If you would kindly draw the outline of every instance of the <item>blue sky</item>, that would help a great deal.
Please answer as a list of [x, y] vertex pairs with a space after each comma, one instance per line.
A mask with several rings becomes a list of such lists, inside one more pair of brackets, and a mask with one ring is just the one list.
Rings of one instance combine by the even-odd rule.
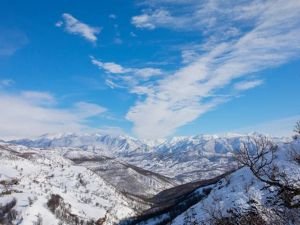
[[120, 0], [104, 1], [34, 1], [3, 0], [0, 4], [0, 137], [5, 139], [37, 136], [46, 133], [69, 132], [95, 132], [124, 133], [141, 138], [149, 139], [167, 137], [175, 135], [192, 135], [204, 133], [247, 132], [255, 131], [268, 133], [274, 135], [291, 135], [294, 122], [300, 119], [299, 85], [300, 81], [300, 4], [298, 0], [243, 0], [233, 1], [203, 0], [155, 0], [133, 1]]

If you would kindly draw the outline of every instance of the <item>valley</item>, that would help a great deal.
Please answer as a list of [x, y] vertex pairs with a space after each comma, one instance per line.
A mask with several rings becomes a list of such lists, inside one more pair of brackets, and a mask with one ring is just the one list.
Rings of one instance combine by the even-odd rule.
[[[7, 206], [6, 212], [0, 209], [0, 218], [8, 224], [38, 224], [37, 221], [42, 219], [44, 224], [170, 224], [194, 224], [193, 221], [198, 221], [197, 224], [205, 224], [211, 213], [215, 213], [212, 206], [218, 206], [222, 216], [234, 209], [242, 214], [241, 209], [265, 207], [271, 199], [275, 199], [275, 189], [260, 189], [265, 185], [259, 180], [245, 167], [241, 167], [235, 157], [235, 153], [249, 140], [249, 136], [232, 134], [221, 137], [217, 136], [199, 136], [174, 138], [154, 145], [148, 144], [130, 137], [95, 134], [88, 135], [65, 134], [53, 136], [45, 135], [37, 139], [0, 142], [0, 161], [1, 165], [0, 178], [0, 191], [1, 208]], [[288, 163], [287, 155], [282, 152], [293, 150], [299, 154], [300, 141], [287, 138], [272, 138], [272, 141], [279, 149], [276, 163], [286, 170], [293, 170], [287, 174], [294, 180], [295, 185], [300, 185], [300, 166], [296, 163]], [[255, 142], [248, 142], [249, 147], [256, 147]], [[251, 137], [261, 138], [264, 136], [255, 135]], [[212, 209], [202, 209], [210, 206]]]

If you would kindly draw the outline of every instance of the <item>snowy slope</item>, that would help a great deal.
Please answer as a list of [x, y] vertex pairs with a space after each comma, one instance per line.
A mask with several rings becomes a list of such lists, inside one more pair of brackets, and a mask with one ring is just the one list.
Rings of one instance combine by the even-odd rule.
[[[218, 180], [213, 184], [205, 185], [200, 187], [180, 200], [180, 202], [173, 206], [166, 209], [163, 208], [147, 216], [141, 217], [138, 224], [149, 225], [159, 224], [188, 225], [196, 224], [201, 225], [230, 224], [242, 224], [269, 225], [273, 224], [284, 225], [300, 225], [300, 140], [296, 140], [289, 143], [281, 143], [270, 166], [276, 166], [280, 172], [286, 175], [281, 177], [276, 177], [280, 184], [290, 184], [296, 191], [289, 192], [286, 188], [286, 192], [281, 192], [277, 186], [267, 184], [256, 177], [248, 167], [241, 168], [222, 179]], [[270, 170], [268, 174], [275, 174], [278, 172]], [[291, 205], [287, 204], [284, 200], [288, 199]], [[287, 192], [290, 194], [288, 198]], [[235, 221], [239, 218], [239, 222]]]
[[93, 171], [99, 175], [105, 180], [112, 185], [121, 192], [127, 194], [143, 198], [148, 198], [158, 193], [159, 192], [172, 187], [176, 185], [175, 181], [169, 178], [140, 168], [121, 161], [114, 158], [103, 156], [98, 153], [83, 151], [79, 149], [75, 150], [70, 150], [64, 153], [64, 157], [69, 159], [73, 161], [78, 165], [88, 168]]
[[[77, 165], [53, 152], [45, 151], [38, 151], [16, 146], [2, 144], [0, 147], [0, 218], [12, 218], [15, 224], [29, 225], [36, 224], [41, 218], [44, 225], [68, 224], [64, 219], [83, 221], [85, 225], [92, 221], [103, 220], [105, 224], [112, 224], [129, 215], [135, 215], [134, 203], [121, 194], [113, 187], [106, 182], [99, 176], [87, 168]], [[52, 195], [60, 195], [60, 204], [55, 212], [51, 212], [47, 204]], [[12, 205], [16, 199], [15, 207], [14, 205], [9, 212], [5, 212], [5, 206], [12, 202]], [[1, 221], [5, 224], [9, 223]]]

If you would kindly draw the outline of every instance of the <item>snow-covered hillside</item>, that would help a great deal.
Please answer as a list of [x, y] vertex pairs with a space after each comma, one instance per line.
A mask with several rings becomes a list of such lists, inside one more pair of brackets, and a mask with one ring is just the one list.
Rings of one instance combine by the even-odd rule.
[[[264, 224], [276, 224], [266, 222], [275, 217], [279, 222], [278, 213], [285, 212], [284, 218], [290, 218], [289, 223], [277, 223], [281, 225], [298, 225], [299, 207], [290, 207], [300, 204], [300, 139], [292, 140], [292, 138], [269, 138], [277, 147], [272, 156], [272, 164], [269, 163], [267, 179], [276, 178], [277, 186], [263, 181], [247, 166], [237, 169], [236, 153], [246, 146], [255, 154], [256, 139], [264, 139], [262, 135], [255, 134], [248, 136], [235, 134], [222, 136], [205, 135], [189, 137], [179, 137], [168, 140], [147, 142], [124, 136], [112, 136], [96, 134], [88, 135], [62, 134], [64, 135], [45, 136], [32, 140], [22, 140], [0, 143], [0, 219], [14, 221], [14, 224], [40, 224], [42, 219], [44, 224], [78, 224], [78, 220], [85, 224], [165, 224], [170, 223], [175, 225], [190, 224], [221, 225], [215, 221], [222, 220], [246, 220], [250, 216]], [[228, 225], [252, 224], [239, 222]], [[283, 189], [283, 184], [289, 184], [288, 189]], [[268, 162], [269, 156], [261, 161]], [[291, 193], [290, 188], [297, 188]]]
[[[158, 205], [151, 210], [148, 210], [144, 216], [137, 217], [132, 224], [154, 225], [158, 224], [187, 225], [275, 225], [300, 225], [300, 139], [286, 143], [281, 143], [268, 148], [272, 150], [264, 151], [269, 147], [263, 143], [262, 151], [258, 150], [259, 155], [255, 151], [252, 156], [249, 156], [242, 151], [242, 156], [245, 156], [246, 161], [250, 159], [250, 163], [223, 178], [221, 178], [205, 182], [199, 183], [197, 188], [189, 193], [185, 193], [178, 197], [169, 206], [165, 200], [161, 200]], [[167, 199], [188, 186], [184, 186], [179, 189], [177, 187], [173, 192], [167, 191], [163, 196], [167, 196]], [[257, 150], [255, 145], [248, 148], [249, 152]]]
[[78, 165], [88, 168], [96, 173], [122, 193], [133, 196], [140, 197], [151, 197], [159, 192], [172, 187], [178, 184], [173, 180], [169, 178], [153, 172], [145, 170], [114, 158], [109, 157], [100, 155], [99, 153], [84, 151], [78, 149], [76, 150], [70, 150], [64, 153], [64, 157], [69, 159], [73, 161]]
[[113, 224], [121, 219], [135, 214], [135, 206], [133, 202], [125, 197], [94, 172], [82, 166], [74, 165], [70, 160], [48, 151], [39, 151], [31, 149], [2, 143], [0, 149], [0, 224], [11, 224], [10, 221], [14, 224], [30, 225], [35, 224], [53, 225], [62, 224], [96, 224], [96, 220], [100, 224]]

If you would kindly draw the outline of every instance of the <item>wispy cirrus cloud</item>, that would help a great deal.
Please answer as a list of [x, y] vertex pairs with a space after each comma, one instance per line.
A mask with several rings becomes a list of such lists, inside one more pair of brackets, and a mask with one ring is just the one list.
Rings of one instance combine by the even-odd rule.
[[121, 74], [129, 72], [130, 70], [125, 68], [122, 66], [116, 63], [112, 62], [103, 62], [94, 58], [95, 57], [91, 57], [91, 62], [95, 65], [99, 67], [97, 68], [103, 69], [105, 72], [115, 74]]
[[116, 63], [112, 62], [103, 62], [94, 58], [95, 57], [91, 57], [91, 59], [92, 63], [105, 71], [105, 72], [113, 74], [119, 74], [130, 73], [138, 76], [144, 78], [149, 78], [155, 76], [161, 75], [162, 73], [161, 69], [149, 67], [141, 68], [132, 68], [128, 67], [128, 68], [122, 66]]
[[244, 22], [248, 22], [247, 26], [253, 26], [253, 19], [260, 15], [269, 7], [270, 1], [260, 0], [242, 1], [244, 0], [232, 1], [204, 0], [204, 1], [189, 0], [185, 1], [169, 0], [164, 0], [160, 1], [156, 0], [144, 0], [141, 5], [145, 7], [140, 15], [133, 16], [131, 23], [138, 28], [153, 29], [161, 27], [164, 28], [168, 28], [178, 30], [193, 31], [198, 30], [204, 33], [211, 33], [215, 31], [219, 33], [222, 31], [227, 33], [227, 35], [237, 35], [238, 33], [236, 27], [232, 27], [236, 21]]
[[106, 73], [108, 74], [108, 78], [106, 79], [106, 83], [109, 87], [114, 88], [130, 88], [135, 86], [142, 82], [147, 81], [152, 78], [155, 77], [159, 76], [163, 74], [163, 72], [161, 69], [149, 67], [140, 68], [124, 67], [121, 65], [114, 62], [103, 62], [91, 56], [91, 62]]
[[74, 111], [78, 116], [78, 117], [83, 119], [84, 120], [89, 118], [95, 116], [99, 115], [107, 111], [107, 109], [99, 105], [92, 103], [91, 103], [80, 101], [81, 102], [76, 102], [74, 105]]
[[[261, 84], [261, 81], [250, 81], [235, 85], [235, 80], [269, 68], [278, 66], [299, 56], [300, 50], [300, 13], [300, 2], [296, 0], [279, 0], [273, 1], [269, 0], [235, 1], [219, 1], [213, 0], [180, 2], [183, 6], [181, 11], [173, 6], [180, 3], [174, 0], [164, 0], [164, 9], [153, 9], [144, 11], [142, 15], [133, 18], [132, 23], [139, 28], [153, 29], [157, 27], [163, 27], [177, 30], [181, 28], [184, 30], [197, 29], [207, 35], [207, 39], [201, 42], [201, 51], [188, 55], [186, 64], [172, 74], [166, 75], [149, 84], [136, 84], [130, 91], [142, 96], [128, 112], [126, 118], [134, 124], [133, 131], [141, 138], [156, 138], [171, 135], [178, 128], [187, 124], [213, 108], [230, 99], [218, 95], [219, 91], [233, 84], [239, 90], [245, 90]], [[149, 1], [152, 8], [157, 6], [158, 1]], [[224, 39], [223, 34], [228, 31], [230, 32]], [[190, 14], [186, 13], [185, 8], [189, 9]], [[220, 36], [219, 31], [222, 31]]]
[[70, 14], [66, 13], [65, 12], [62, 16], [63, 21], [58, 21], [55, 25], [58, 27], [64, 27], [65, 31], [71, 34], [75, 34], [83, 37], [87, 40], [94, 43], [97, 41], [97, 35], [100, 33], [101, 29], [100, 27], [94, 27], [80, 21], [76, 18]]
[[169, 11], [162, 9], [156, 9], [158, 10], [153, 10], [145, 12], [143, 14], [132, 17], [132, 24], [136, 26], [137, 28], [154, 29], [158, 27], [182, 27], [187, 22], [185, 18], [181, 18], [180, 20], [176, 20], [176, 18], [171, 15]]
[[47, 105], [51, 105], [56, 103], [54, 96], [47, 92], [31, 91], [23, 91], [20, 93], [20, 97], [29, 102], [35, 103], [36, 104]]
[[106, 108], [96, 104], [85, 102], [78, 102], [69, 107], [60, 107], [53, 102], [57, 102], [54, 96], [46, 92], [26, 91], [14, 94], [4, 92], [0, 92], [0, 103], [1, 107], [0, 122], [1, 125], [0, 130], [0, 136], [4, 139], [9, 139], [39, 136], [44, 133], [78, 132], [86, 131], [90, 131], [93, 129], [85, 123], [92, 117], [101, 116], [106, 112]]
[[234, 84], [234, 88], [239, 91], [242, 91], [254, 88], [263, 84], [265, 82], [262, 80], [249, 80], [251, 81], [246, 81], [238, 82]]

